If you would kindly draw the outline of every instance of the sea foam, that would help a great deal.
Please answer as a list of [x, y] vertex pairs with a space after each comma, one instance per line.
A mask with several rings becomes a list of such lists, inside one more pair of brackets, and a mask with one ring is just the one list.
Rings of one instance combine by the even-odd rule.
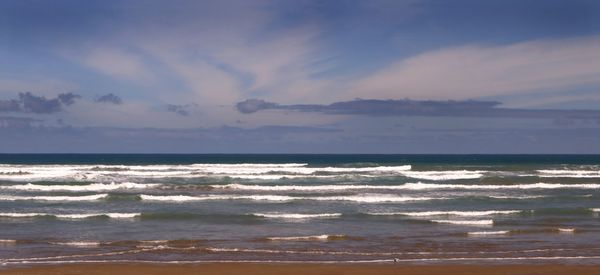
[[431, 220], [432, 222], [439, 223], [443, 223], [459, 225], [476, 226], [487, 226], [492, 225], [494, 224], [493, 220]]
[[332, 213], [310, 214], [305, 214], [285, 213], [254, 213], [253, 215], [255, 216], [267, 218], [282, 219], [302, 219], [323, 218], [328, 218], [339, 217], [343, 214], [339, 213]]
[[525, 184], [503, 185], [488, 185], [472, 184], [474, 185], [466, 184], [438, 184], [416, 183], [408, 183], [404, 185], [406, 189], [416, 190], [439, 189], [483, 189], [487, 190], [502, 189], [596, 189], [600, 188], [600, 184], [559, 184], [543, 183]]
[[381, 213], [367, 213], [373, 215], [401, 215], [417, 217], [426, 216], [442, 216], [446, 215], [455, 216], [482, 216], [499, 215], [514, 214], [522, 212], [522, 210], [491, 210], [487, 211], [435, 211], [413, 212], [403, 212]]
[[107, 191], [121, 189], [142, 189], [154, 187], [158, 186], [160, 184], [142, 184], [130, 182], [117, 183], [113, 183], [115, 182], [107, 184], [100, 183], [96, 183], [85, 185], [49, 185], [31, 184], [31, 183], [20, 185], [12, 185], [0, 186], [0, 189], [7, 189], [29, 191], [73, 191], [77, 192], [86, 191]]
[[325, 235], [300, 236], [280, 237], [269, 237], [265, 238], [268, 240], [275, 241], [315, 241], [315, 240], [319, 241], [338, 240], [345, 239], [348, 237], [345, 235], [329, 235], [323, 234]]
[[480, 236], [497, 235], [505, 235], [510, 233], [510, 231], [478, 231], [476, 232], [468, 232], [467, 234], [470, 236]]
[[93, 201], [101, 199], [108, 197], [108, 194], [95, 194], [97, 195], [75, 196], [0, 196], [0, 201], [15, 201], [24, 200], [45, 201]]
[[100, 217], [105, 216], [110, 218], [119, 219], [124, 219], [133, 218], [141, 215], [141, 213], [96, 213], [74, 214], [64, 214], [42, 213], [0, 213], [0, 217], [20, 218], [43, 217], [47, 216], [48, 217], [55, 217], [61, 219], [83, 219], [95, 217]]

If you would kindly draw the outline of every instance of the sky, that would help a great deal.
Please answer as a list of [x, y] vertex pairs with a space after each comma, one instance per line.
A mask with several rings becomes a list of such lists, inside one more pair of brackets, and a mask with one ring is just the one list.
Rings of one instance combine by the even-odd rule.
[[0, 153], [440, 153], [463, 154], [509, 153], [600, 153], [600, 1], [591, 0], [500, 0], [286, 1], [230, 0], [220, 1], [0, 0]]

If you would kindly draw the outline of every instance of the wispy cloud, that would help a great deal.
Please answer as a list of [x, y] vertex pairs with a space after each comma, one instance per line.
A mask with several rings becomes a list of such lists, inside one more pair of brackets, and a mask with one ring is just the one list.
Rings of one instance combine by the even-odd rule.
[[348, 96], [353, 97], [362, 97], [367, 91], [372, 98], [401, 98], [406, 97], [418, 99], [473, 99], [487, 96], [508, 95], [534, 91], [554, 92], [558, 90], [570, 89], [587, 85], [600, 85], [600, 38], [596, 37], [574, 39], [530, 41], [506, 45], [470, 45], [427, 52], [395, 62], [356, 82]]
[[143, 57], [133, 52], [129, 52], [115, 47], [107, 47], [103, 48], [94, 48], [79, 58], [83, 64], [97, 71], [107, 75], [121, 79], [125, 79], [133, 81], [144, 81], [149, 79], [152, 75], [147, 64], [144, 64]]

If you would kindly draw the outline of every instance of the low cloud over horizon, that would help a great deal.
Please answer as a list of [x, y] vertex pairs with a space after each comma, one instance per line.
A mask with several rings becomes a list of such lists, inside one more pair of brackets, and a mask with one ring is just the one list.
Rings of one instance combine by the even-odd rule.
[[236, 104], [237, 110], [242, 113], [249, 114], [265, 110], [284, 110], [304, 112], [314, 112], [326, 114], [380, 116], [431, 116], [492, 118], [496, 117], [517, 118], [558, 118], [581, 119], [597, 119], [600, 123], [600, 110], [584, 110], [536, 109], [501, 108], [502, 103], [497, 101], [483, 101], [467, 100], [463, 101], [449, 100], [444, 101], [434, 100], [412, 100], [408, 99], [398, 100], [355, 99], [350, 101], [336, 102], [324, 105], [312, 104], [283, 105], [258, 99], [249, 99]]

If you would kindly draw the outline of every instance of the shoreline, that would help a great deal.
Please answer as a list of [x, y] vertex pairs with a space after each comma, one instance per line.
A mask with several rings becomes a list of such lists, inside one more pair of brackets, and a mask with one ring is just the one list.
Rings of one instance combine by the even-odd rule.
[[121, 264], [108, 263], [104, 264], [72, 264], [14, 267], [0, 270], [0, 274], [14, 275], [19, 274], [88, 274], [92, 275], [109, 274], [143, 274], [147, 275], [164, 274], [172, 274], [176, 273], [180, 275], [193, 274], [243, 274], [247, 275], [260, 274], [299, 274], [340, 274], [351, 275], [374, 274], [474, 274], [516, 274], [600, 274], [600, 265], [571, 265], [549, 264], [473, 265], [418, 265], [396, 264], [308, 264], [270, 263], [266, 264], [248, 263], [215, 263], [193, 264], [147, 264], [125, 263]]

